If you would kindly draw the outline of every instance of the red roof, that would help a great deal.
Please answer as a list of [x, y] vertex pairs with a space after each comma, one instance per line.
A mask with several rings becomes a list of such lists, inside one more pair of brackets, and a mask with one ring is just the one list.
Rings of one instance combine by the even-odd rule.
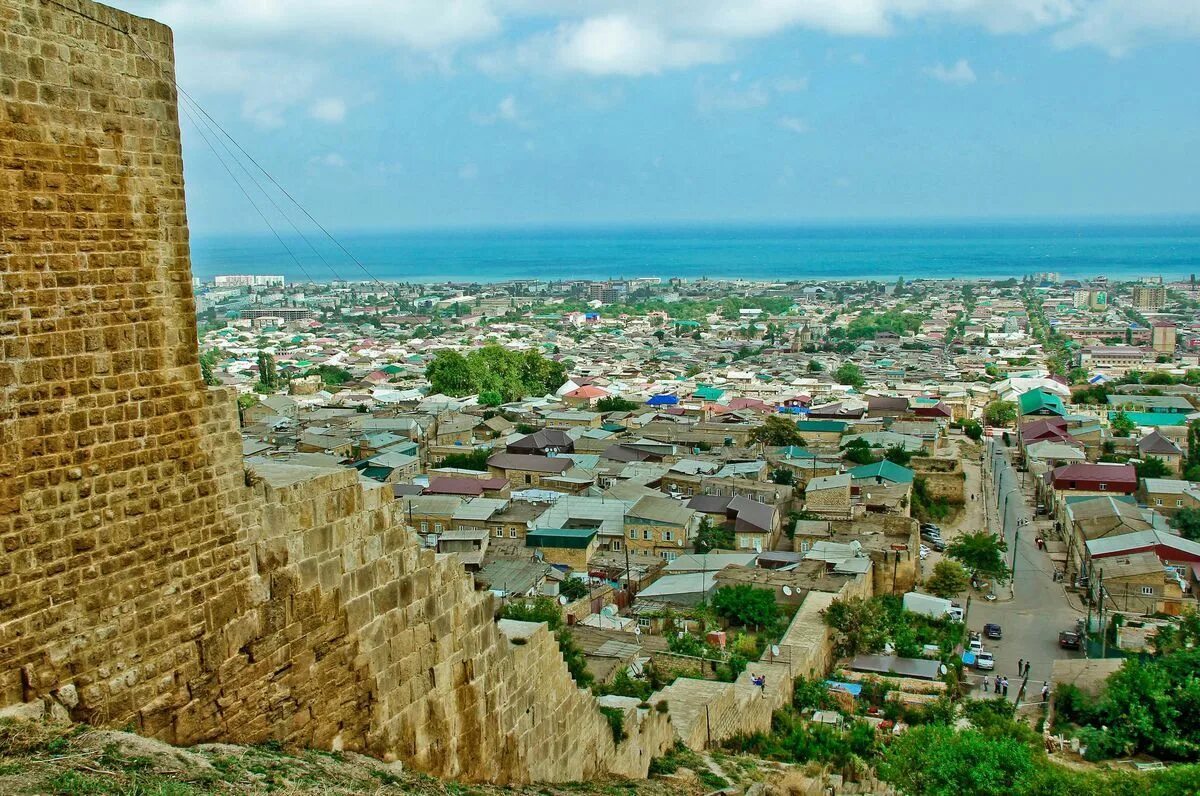
[[607, 396], [608, 392], [602, 388], [590, 385], [584, 385], [567, 393], [564, 397], [573, 398], [582, 398], [586, 399], [597, 398], [601, 398]]
[[1074, 463], [1054, 469], [1053, 474], [1055, 488], [1066, 489], [1083, 489], [1097, 491], [1096, 485], [1103, 484], [1114, 488], [1110, 491], [1121, 491], [1122, 487], [1132, 491], [1136, 489], [1138, 480], [1135, 468], [1131, 465], [1079, 463]]
[[444, 477], [433, 477], [423, 494], [459, 495], [466, 496], [482, 496], [485, 491], [502, 489], [509, 482], [505, 478], [489, 478], [485, 479]]

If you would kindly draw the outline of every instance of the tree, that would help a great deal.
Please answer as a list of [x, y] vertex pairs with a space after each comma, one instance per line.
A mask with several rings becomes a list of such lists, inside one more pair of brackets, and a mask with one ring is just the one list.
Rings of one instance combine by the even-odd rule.
[[991, 426], [1009, 426], [1016, 420], [1016, 406], [1012, 401], [996, 400], [986, 405], [983, 411], [983, 416], [985, 423]]
[[1135, 464], [1135, 469], [1138, 477], [1142, 479], [1151, 478], [1164, 478], [1171, 474], [1170, 469], [1163, 459], [1154, 456], [1150, 456], [1139, 463]]
[[906, 449], [903, 444], [898, 444], [887, 447], [883, 457], [887, 460], [903, 467], [907, 467], [913, 457], [914, 454]]
[[780, 485], [794, 485], [795, 481], [795, 476], [793, 471], [789, 469], [780, 467], [771, 471], [770, 476], [771, 482]]
[[579, 578], [569, 577], [562, 581], [559, 590], [561, 595], [565, 596], [572, 601], [581, 599], [589, 595], [589, 590], [585, 581]]
[[617, 396], [607, 396], [598, 400], [596, 407], [601, 413], [612, 412], [627, 412], [632, 411], [638, 408], [639, 404], [624, 398]]
[[1181, 537], [1200, 543], [1200, 509], [1189, 507], [1185, 507], [1178, 510], [1170, 521], [1171, 526], [1178, 530]]
[[712, 598], [712, 608], [718, 615], [744, 627], [754, 626], [769, 627], [778, 620], [780, 613], [773, 590], [752, 587], [746, 583], [732, 586], [725, 586], [717, 589]]
[[666, 334], [662, 329], [658, 329], [652, 334], [660, 343], [664, 341]]
[[808, 363], [807, 368], [808, 372], [813, 373], [818, 373], [823, 371], [823, 367], [821, 363], [815, 359], [810, 359]]
[[697, 553], [706, 553], [716, 549], [733, 550], [735, 541], [733, 532], [722, 525], [714, 525], [708, 515], [702, 515], [694, 544], [694, 548]]
[[488, 471], [487, 461], [492, 451], [485, 448], [479, 448], [469, 452], [448, 454], [439, 462], [438, 467], [446, 468], [465, 469], [484, 472]]
[[983, 434], [983, 427], [979, 422], [973, 419], [965, 420], [960, 426], [966, 436], [973, 441], [979, 441]]
[[942, 559], [934, 567], [932, 574], [925, 582], [925, 587], [933, 594], [939, 597], [949, 598], [959, 594], [969, 586], [969, 578], [962, 565], [956, 561], [948, 559]]
[[780, 447], [792, 445], [803, 446], [805, 442], [796, 424], [791, 420], [779, 415], [775, 415], [767, 418], [763, 424], [752, 430], [750, 437], [751, 441], [773, 447]]
[[860, 369], [856, 364], [849, 362], [845, 362], [836, 369], [834, 373], [834, 379], [838, 384], [847, 385], [857, 388], [862, 386], [865, 382]]
[[259, 376], [259, 382], [267, 391], [274, 390], [278, 385], [278, 379], [275, 360], [271, 354], [265, 351], [258, 351], [257, 361]]
[[1129, 437], [1136, 426], [1133, 420], [1128, 417], [1123, 411], [1118, 411], [1110, 420], [1110, 425], [1112, 432], [1115, 437]]
[[1007, 548], [1004, 540], [985, 531], [981, 531], [963, 535], [947, 547], [947, 555], [961, 563], [975, 577], [985, 574], [997, 582], [1003, 582], [1007, 579], [1008, 569], [1005, 563], [1003, 554]]
[[908, 796], [1010, 796], [1014, 794], [1031, 794], [1032, 781], [1039, 773], [1031, 747], [1014, 737], [990, 737], [974, 729], [959, 730], [944, 724], [930, 724], [911, 728], [891, 743], [880, 768], [883, 778]]
[[868, 442], [860, 437], [852, 439], [845, 447], [844, 451], [846, 459], [851, 462], [859, 465], [870, 464], [878, 461]]
[[875, 599], [864, 599], [860, 597], [854, 597], [847, 600], [836, 599], [821, 613], [825, 624], [839, 633], [838, 649], [841, 655], [848, 656], [881, 651], [888, 640], [889, 626], [886, 609], [882, 601]]
[[485, 390], [479, 393], [479, 403], [487, 407], [495, 407], [499, 406], [504, 402], [501, 393], [497, 390]]

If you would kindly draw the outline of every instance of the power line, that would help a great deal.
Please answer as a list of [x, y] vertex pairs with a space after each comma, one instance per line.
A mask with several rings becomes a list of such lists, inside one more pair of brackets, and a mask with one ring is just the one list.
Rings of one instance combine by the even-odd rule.
[[[254, 184], [267, 199], [275, 209], [296, 232], [301, 239], [318, 258], [338, 281], [342, 281], [340, 275], [317, 249], [303, 232], [290, 217], [278, 204], [271, 195], [259, 181], [236, 156], [220, 136], [213, 133], [216, 138], [230, 158]], [[203, 114], [205, 110], [189, 97], [185, 100], [190, 103], [194, 109]], [[189, 115], [195, 125], [197, 120]], [[187, 109], [185, 105], [181, 104], [181, 108]], [[212, 132], [211, 126], [208, 132]]]
[[[167, 70], [159, 60], [145, 49], [131, 31], [112, 24], [56, 0], [41, 0], [92, 22], [121, 33], [130, 40], [141, 54], [157, 66], [163, 77], [169, 81], [181, 97], [185, 98], [219, 133], [229, 140], [240, 153], [247, 159], [297, 208], [371, 280], [387, 291], [388, 286], [376, 277], [325, 227], [302, 205], [230, 134], [185, 90], [179, 85], [171, 71]], [[315, 282], [274, 228], [225, 164], [207, 138], [202, 133], [202, 137], [253, 206], [300, 269], [310, 281]], [[300, 235], [337, 277], [336, 273], [301, 232]], [[276, 208], [293, 227], [300, 231], [287, 215], [275, 205]], [[267, 193], [256, 181], [256, 186]], [[186, 106], [181, 103], [180, 108], [186, 110]], [[193, 124], [200, 128], [193, 117]], [[239, 161], [239, 167], [246, 169]]]
[[312, 278], [291, 249], [282, 238], [258, 205], [244, 187], [213, 145], [186, 106], [180, 105], [181, 109], [196, 127], [202, 139], [241, 192], [273, 234], [276, 239], [288, 254], [309, 282], [316, 283]]

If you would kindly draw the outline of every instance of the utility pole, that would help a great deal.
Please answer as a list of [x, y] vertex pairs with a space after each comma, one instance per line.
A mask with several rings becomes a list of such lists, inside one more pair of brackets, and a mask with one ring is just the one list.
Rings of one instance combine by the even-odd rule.
[[1107, 658], [1107, 633], [1106, 608], [1104, 598], [1103, 575], [1103, 569], [1100, 569], [1098, 576], [1098, 585], [1100, 606], [1102, 644], [1102, 658]]

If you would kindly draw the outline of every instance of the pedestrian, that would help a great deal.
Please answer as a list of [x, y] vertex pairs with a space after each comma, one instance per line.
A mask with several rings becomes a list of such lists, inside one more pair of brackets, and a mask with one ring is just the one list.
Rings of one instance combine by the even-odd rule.
[[1008, 694], [1009, 685], [1008, 678], [1006, 677], [1002, 679], [1002, 692], [1004, 697], [1007, 698]]
[[984, 675], [982, 679], [983, 681], [983, 691], [988, 694], [989, 691], [989, 684], [990, 680], [988, 676]]
[[1031, 666], [1031, 661], [1026, 661], [1024, 675], [1027, 678], [1030, 672]]
[[757, 675], [752, 678], [753, 683], [760, 688], [761, 695], [765, 700], [765, 684], [766, 680], [765, 675]]
[[997, 695], [999, 695], [1001, 690], [1001, 675], [997, 674], [994, 680], [994, 690]]
[[1022, 675], [1024, 668], [1024, 659], [1018, 659], [1018, 678]]
[[1044, 681], [1041, 691], [1042, 701], [1044, 702], [1048, 701], [1050, 689], [1048, 682]]

